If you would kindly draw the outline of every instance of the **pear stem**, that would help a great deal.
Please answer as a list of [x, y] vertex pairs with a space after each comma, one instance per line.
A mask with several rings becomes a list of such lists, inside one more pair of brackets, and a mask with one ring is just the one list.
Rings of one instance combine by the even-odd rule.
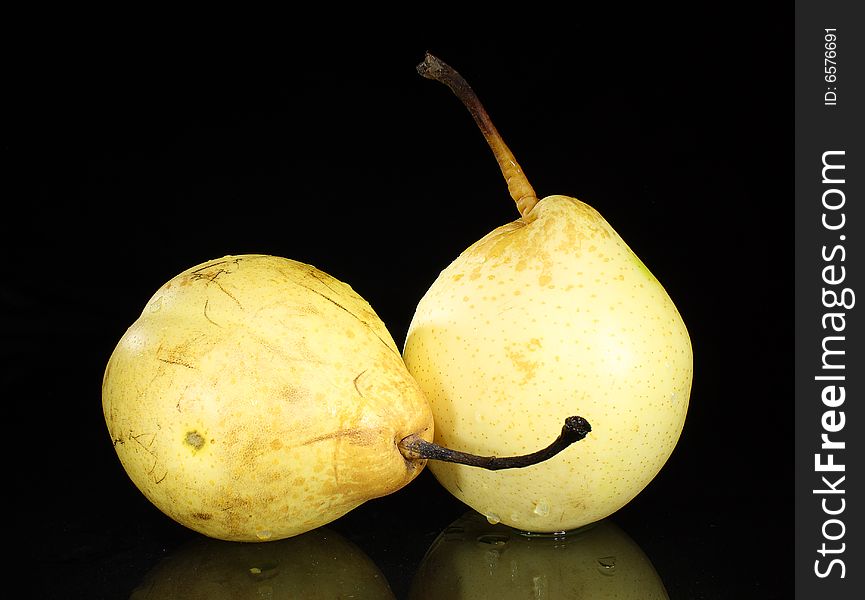
[[430, 53], [426, 53], [423, 62], [417, 66], [418, 72], [424, 77], [447, 85], [468, 109], [492, 150], [507, 183], [509, 192], [524, 220], [531, 223], [534, 219], [530, 212], [538, 202], [537, 196], [514, 156], [498, 132], [476, 94], [463, 77], [454, 69]]
[[587, 420], [578, 416], [571, 416], [566, 419], [560, 435], [555, 441], [546, 448], [530, 454], [508, 457], [480, 456], [449, 449], [427, 441], [415, 434], [403, 438], [398, 444], [400, 451], [407, 460], [429, 459], [455, 463], [482, 468], [489, 470], [496, 470], [528, 467], [547, 460], [559, 453], [572, 444], [585, 438], [587, 434], [591, 431], [591, 427]]

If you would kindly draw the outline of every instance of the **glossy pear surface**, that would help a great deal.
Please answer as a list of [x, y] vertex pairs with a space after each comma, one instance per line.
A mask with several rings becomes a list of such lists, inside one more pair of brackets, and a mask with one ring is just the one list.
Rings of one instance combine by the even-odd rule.
[[490, 472], [447, 463], [430, 464], [433, 474], [455, 496], [496, 522], [531, 532], [568, 531], [605, 518], [634, 498], [657, 474], [671, 454], [683, 429], [692, 381], [692, 350], [686, 326], [663, 287], [606, 221], [593, 208], [573, 198], [550, 195], [533, 208], [530, 221], [522, 218], [496, 229], [462, 253], [437, 279], [421, 300], [409, 328], [404, 353], [406, 364], [425, 392], [434, 412], [437, 443], [484, 455], [520, 454], [536, 447], [557, 427], [563, 415], [582, 414], [593, 426], [588, 438], [544, 463], [523, 469]]
[[426, 399], [406, 369], [392, 338], [370, 305], [347, 285], [309, 265], [269, 255], [242, 255], [213, 260], [187, 270], [160, 287], [118, 343], [105, 370], [102, 391], [103, 411], [114, 448], [131, 480], [157, 507], [181, 524], [211, 537], [241, 541], [273, 540], [296, 535], [334, 520], [365, 501], [400, 489], [419, 473], [426, 461], [405, 461], [395, 443], [413, 432], [432, 439], [432, 419]]
[[374, 600], [395, 600], [384, 576], [370, 558], [351, 542], [327, 528], [320, 528], [295, 537], [266, 544], [234, 543], [198, 538], [177, 549], [158, 563], [132, 593], [129, 600], [258, 600], [265, 598], [272, 600], [359, 598]]
[[492, 525], [479, 513], [471, 512], [456, 520], [439, 535], [426, 554], [411, 586], [410, 600], [437, 600], [443, 598], [451, 600], [520, 600], [530, 598], [571, 599], [584, 598], [596, 600], [667, 600], [668, 596], [664, 585], [650, 560], [639, 546], [614, 523], [604, 520], [563, 536], [526, 537], [502, 525]]

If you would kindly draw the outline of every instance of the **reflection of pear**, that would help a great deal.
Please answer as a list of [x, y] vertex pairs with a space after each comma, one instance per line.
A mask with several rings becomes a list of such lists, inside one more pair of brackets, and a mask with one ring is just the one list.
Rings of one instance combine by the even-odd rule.
[[410, 596], [411, 600], [442, 599], [502, 600], [532, 598], [578, 598], [630, 600], [668, 599], [668, 595], [661, 580], [650, 561], [635, 542], [610, 521], [604, 520], [563, 536], [526, 536], [500, 524], [492, 525], [480, 514], [472, 511], [454, 522], [439, 535], [427, 553], [413, 582]]
[[182, 599], [187, 600], [256, 599], [320, 599], [345, 598], [394, 599], [393, 595], [384, 577], [375, 565], [360, 549], [334, 532], [324, 529], [317, 529], [296, 537], [264, 544], [253, 544], [218, 541], [206, 538], [198, 538], [173, 553], [157, 564], [133, 593], [130, 600]]

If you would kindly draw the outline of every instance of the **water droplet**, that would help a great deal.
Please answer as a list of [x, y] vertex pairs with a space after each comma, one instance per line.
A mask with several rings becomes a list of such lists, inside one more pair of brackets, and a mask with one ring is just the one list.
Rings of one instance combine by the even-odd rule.
[[256, 537], [260, 540], [267, 540], [271, 538], [272, 536], [272, 532], [268, 530], [264, 530], [256, 533]]
[[547, 516], [550, 512], [550, 507], [548, 501], [544, 499], [541, 499], [535, 503], [533, 510], [533, 514], [540, 516]]
[[607, 556], [596, 559], [599, 566], [598, 569], [602, 574], [607, 575], [612, 575], [615, 573], [616, 561], [616, 556]]
[[501, 520], [499, 516], [493, 513], [485, 515], [489, 523], [494, 525], [500, 523]]
[[274, 577], [279, 574], [278, 564], [265, 564], [263, 565], [250, 567], [248, 571], [251, 578], [256, 581], [263, 581]]

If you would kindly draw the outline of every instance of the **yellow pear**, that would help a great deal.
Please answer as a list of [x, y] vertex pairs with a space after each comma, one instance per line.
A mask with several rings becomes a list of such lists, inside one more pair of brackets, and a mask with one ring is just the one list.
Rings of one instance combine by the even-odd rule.
[[137, 487], [162, 511], [180, 523], [207, 536], [236, 541], [274, 540], [293, 536], [332, 521], [367, 500], [393, 492], [410, 482], [424, 467], [426, 460], [405, 458], [397, 443], [406, 438], [432, 440], [433, 424], [429, 406], [414, 379], [410, 376], [390, 335], [370, 305], [347, 285], [307, 264], [266, 255], [227, 256], [190, 268], [164, 284], [150, 299], [138, 320], [123, 334], [106, 367], [102, 389], [103, 410], [110, 436], [123, 467]]
[[532, 532], [568, 531], [605, 518], [629, 502], [655, 477], [670, 456], [683, 429], [692, 382], [692, 347], [683, 319], [660, 283], [598, 212], [577, 199], [555, 195], [539, 199], [468, 84], [450, 67], [429, 54], [418, 71], [449, 86], [469, 109], [494, 152], [521, 215], [516, 221], [499, 227], [466, 250], [443, 270], [419, 303], [408, 332], [403, 354], [407, 367], [423, 389], [434, 413], [436, 443], [463, 447], [468, 452], [497, 455], [520, 453], [533, 446], [566, 414], [582, 414], [592, 425], [592, 436], [573, 448], [531, 468], [493, 472], [447, 463], [429, 464], [434, 475], [452, 494], [491, 520]]
[[364, 502], [399, 490], [420, 473], [429, 458], [458, 462], [488, 469], [512, 469], [547, 460], [590, 433], [590, 423], [578, 416], [567, 417], [558, 438], [538, 452], [512, 457], [483, 457], [434, 445], [432, 412], [420, 388], [408, 371], [386, 327], [367, 302], [344, 283], [307, 264], [268, 255], [225, 256], [190, 268], [161, 286], [117, 344], [105, 370], [102, 389], [103, 412], [116, 453], [133, 482], [155, 506], [180, 523], [207, 536], [232, 541], [268, 541], [295, 536], [330, 522]]

